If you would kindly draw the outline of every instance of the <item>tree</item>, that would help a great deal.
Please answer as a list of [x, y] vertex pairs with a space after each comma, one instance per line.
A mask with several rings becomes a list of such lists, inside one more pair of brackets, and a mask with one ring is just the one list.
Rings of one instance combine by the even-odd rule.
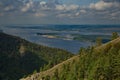
[[80, 55], [83, 51], [83, 48], [80, 48], [79, 53]]
[[54, 73], [55, 80], [59, 80], [58, 71], [58, 69], [56, 69]]
[[33, 74], [36, 74], [37, 72], [37, 70], [35, 70], [34, 69]]
[[45, 78], [45, 80], [50, 80], [50, 76], [47, 75]]
[[111, 40], [113, 40], [119, 37], [119, 36], [117, 32], [113, 32], [112, 35]]

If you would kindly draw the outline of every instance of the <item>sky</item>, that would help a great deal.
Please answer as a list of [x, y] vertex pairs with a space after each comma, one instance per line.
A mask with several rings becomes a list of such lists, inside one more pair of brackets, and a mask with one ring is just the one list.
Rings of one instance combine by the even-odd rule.
[[0, 24], [120, 24], [120, 0], [0, 0]]

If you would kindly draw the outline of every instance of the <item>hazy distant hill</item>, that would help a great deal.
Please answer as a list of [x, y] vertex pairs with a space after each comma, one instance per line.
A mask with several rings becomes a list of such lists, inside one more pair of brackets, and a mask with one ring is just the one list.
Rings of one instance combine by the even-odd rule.
[[2, 32], [4, 31], [0, 29], [0, 32]]
[[96, 47], [92, 47], [85, 49], [84, 48], [80, 50], [79, 55], [73, 57], [57, 65], [52, 68], [42, 72], [34, 74], [26, 78], [20, 79], [23, 80], [120, 80], [120, 37], [116, 39], [100, 46]]
[[[27, 74], [32, 74], [34, 70], [34, 72], [41, 70], [40, 69], [44, 70], [49, 68], [53, 66], [58, 63], [62, 62], [62, 61], [67, 59], [71, 57], [72, 56], [74, 55], [64, 50], [55, 48], [51, 48], [46, 46], [38, 45], [27, 41], [18, 37], [13, 36], [0, 32], [0, 80], [17, 80], [22, 77], [25, 76], [29, 75]], [[45, 68], [42, 68], [43, 67]]]

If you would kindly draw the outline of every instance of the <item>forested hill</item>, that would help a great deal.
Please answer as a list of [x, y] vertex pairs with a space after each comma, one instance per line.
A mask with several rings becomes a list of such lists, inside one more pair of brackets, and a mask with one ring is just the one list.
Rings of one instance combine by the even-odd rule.
[[23, 80], [120, 80], [120, 37], [107, 43], [99, 46], [90, 47], [86, 49], [85, 48], [81, 48], [79, 55], [73, 57], [57, 65], [52, 68], [42, 72], [34, 74], [26, 78], [20, 79]]
[[38, 45], [27, 41], [18, 37], [9, 35], [4, 33], [0, 32], [0, 80], [17, 80], [22, 77], [29, 75], [27, 74], [32, 74], [34, 72], [41, 71], [39, 70], [44, 70], [48, 69], [57, 64], [71, 57], [72, 56], [74, 55], [72, 54], [71, 53], [61, 49], [47, 47], [47, 46]]

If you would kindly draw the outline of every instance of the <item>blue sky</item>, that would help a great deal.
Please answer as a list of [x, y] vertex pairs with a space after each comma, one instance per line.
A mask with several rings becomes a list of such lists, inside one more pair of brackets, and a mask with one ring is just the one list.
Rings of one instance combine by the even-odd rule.
[[120, 24], [120, 0], [0, 0], [0, 24]]

